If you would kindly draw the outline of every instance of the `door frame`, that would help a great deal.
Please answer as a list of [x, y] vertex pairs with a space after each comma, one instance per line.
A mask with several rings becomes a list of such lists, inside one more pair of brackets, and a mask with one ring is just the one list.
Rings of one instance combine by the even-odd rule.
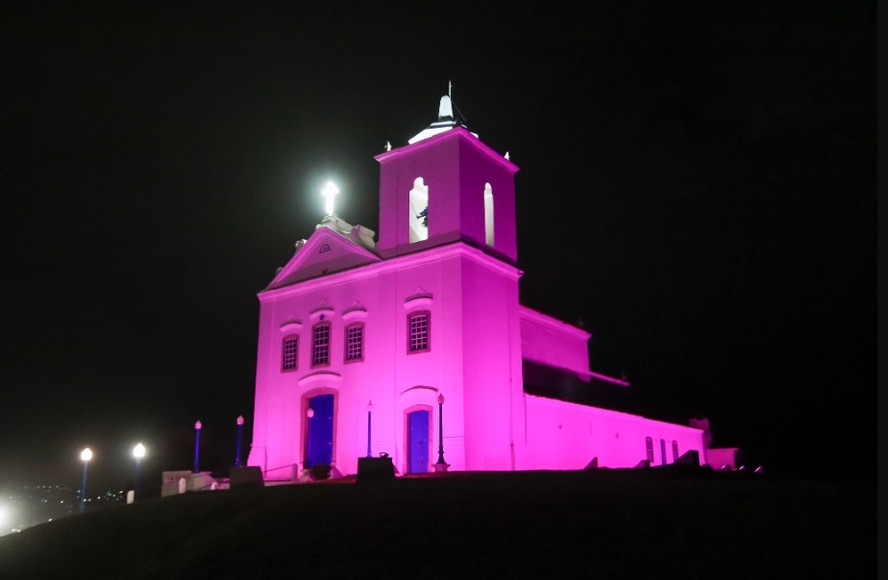
[[411, 413], [419, 411], [425, 411], [429, 413], [428, 427], [429, 431], [427, 439], [428, 451], [427, 455], [429, 464], [423, 473], [427, 473], [431, 471], [432, 447], [434, 428], [435, 430], [435, 418], [432, 406], [424, 404], [416, 404], [404, 409], [404, 447], [405, 451], [404, 462], [404, 473], [411, 473], [410, 468], [410, 459], [411, 447], [409, 417]]

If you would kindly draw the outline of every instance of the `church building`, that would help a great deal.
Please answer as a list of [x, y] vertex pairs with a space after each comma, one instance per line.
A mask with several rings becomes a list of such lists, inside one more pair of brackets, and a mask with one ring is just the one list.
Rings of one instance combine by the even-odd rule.
[[449, 95], [440, 100], [438, 119], [403, 145], [380, 153], [379, 233], [346, 222], [335, 213], [336, 188], [331, 182], [325, 190], [327, 214], [309, 237], [296, 243], [296, 253], [259, 295], [260, 313], [252, 445], [248, 465], [260, 467], [267, 479], [291, 479], [316, 465], [330, 465], [336, 474], [357, 473], [358, 457], [389, 455], [399, 473], [421, 473], [438, 470], [499, 470], [572, 469], [670, 464], [690, 450], [705, 464], [706, 429], [650, 419], [602, 407], [583, 405], [531, 394], [530, 385], [547, 387], [568, 379], [586, 389], [627, 389], [628, 382], [590, 371], [586, 331], [520, 304], [514, 177], [519, 168], [506, 156], [489, 148], [455, 116]]

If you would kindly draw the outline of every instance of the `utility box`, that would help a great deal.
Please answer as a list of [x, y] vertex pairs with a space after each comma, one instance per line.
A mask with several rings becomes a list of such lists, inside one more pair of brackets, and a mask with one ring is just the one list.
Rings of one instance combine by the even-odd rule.
[[261, 469], [257, 466], [249, 466], [247, 467], [235, 467], [231, 468], [229, 485], [231, 489], [240, 488], [257, 488], [265, 486]]
[[362, 457], [358, 459], [358, 482], [394, 480], [394, 466], [391, 457], [386, 455], [378, 457]]

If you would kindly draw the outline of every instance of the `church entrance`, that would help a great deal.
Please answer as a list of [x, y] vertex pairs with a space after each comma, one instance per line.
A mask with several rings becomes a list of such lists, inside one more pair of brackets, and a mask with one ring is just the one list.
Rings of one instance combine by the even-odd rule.
[[423, 473], [428, 472], [429, 464], [429, 450], [430, 414], [428, 410], [417, 410], [412, 412], [408, 413], [408, 473]]
[[304, 467], [309, 468], [315, 465], [332, 465], [333, 453], [333, 430], [334, 398], [333, 394], [323, 394], [311, 397], [308, 401], [305, 459]]

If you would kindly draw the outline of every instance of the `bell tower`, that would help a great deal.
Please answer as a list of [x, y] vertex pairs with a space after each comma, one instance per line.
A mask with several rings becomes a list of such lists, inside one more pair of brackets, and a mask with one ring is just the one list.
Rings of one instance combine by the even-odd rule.
[[380, 164], [380, 188], [379, 241], [375, 249], [385, 258], [410, 253], [428, 248], [461, 241], [512, 264], [517, 263], [514, 174], [519, 170], [508, 158], [492, 150], [454, 116], [451, 98], [447, 94], [440, 99], [438, 119], [408, 141], [406, 146], [390, 150], [375, 157]]

